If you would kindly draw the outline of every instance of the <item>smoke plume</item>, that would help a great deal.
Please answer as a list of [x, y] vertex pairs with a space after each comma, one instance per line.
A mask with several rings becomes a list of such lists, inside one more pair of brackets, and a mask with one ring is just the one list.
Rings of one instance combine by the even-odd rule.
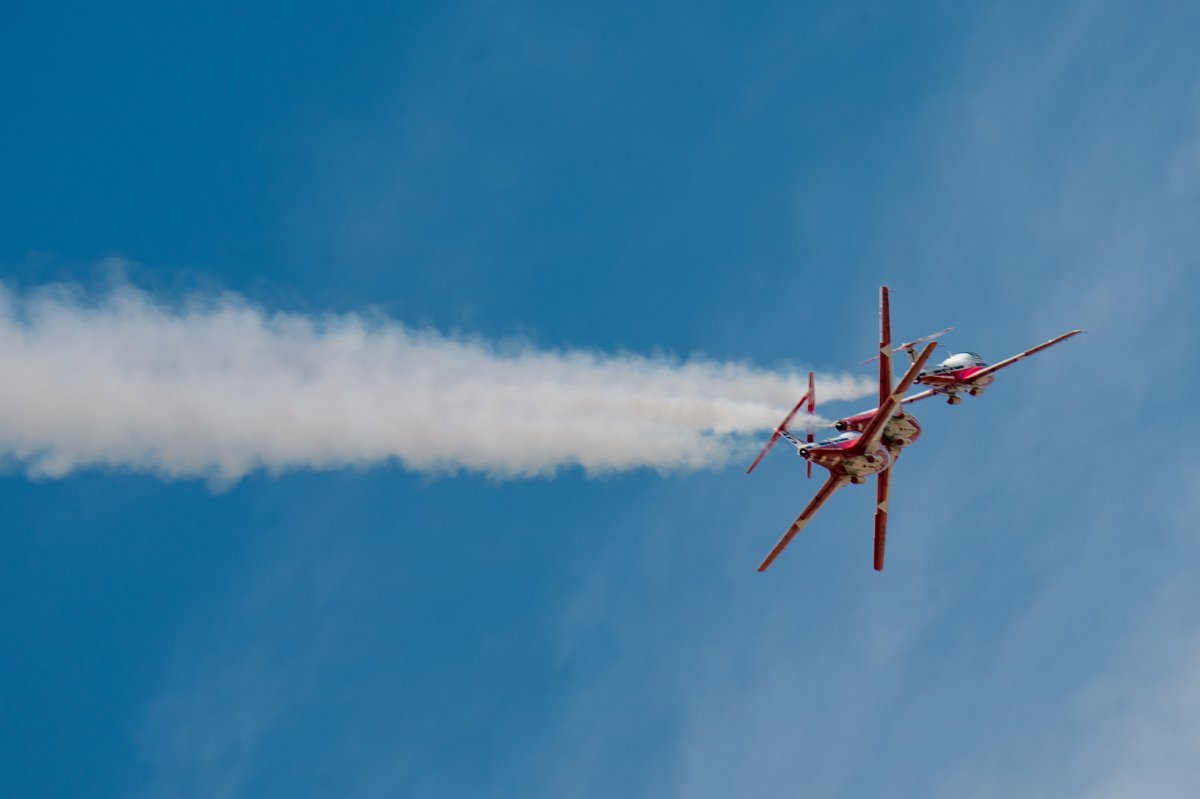
[[[269, 311], [233, 294], [197, 296], [169, 303], [127, 284], [97, 296], [62, 286], [25, 294], [0, 287], [0, 459], [35, 477], [58, 477], [85, 467], [112, 467], [167, 476], [233, 481], [253, 470], [323, 469], [397, 461], [410, 470], [442, 473], [465, 469], [500, 477], [545, 475], [573, 465], [595, 474], [639, 467], [685, 470], [726, 463], [772, 427], [806, 389], [803, 374], [758, 369], [742, 364], [536, 348], [528, 344], [487, 341], [415, 329], [376, 315], [345, 314], [316, 317]], [[818, 378], [818, 398], [823, 402], [861, 397], [871, 392], [871, 382], [845, 376]]]

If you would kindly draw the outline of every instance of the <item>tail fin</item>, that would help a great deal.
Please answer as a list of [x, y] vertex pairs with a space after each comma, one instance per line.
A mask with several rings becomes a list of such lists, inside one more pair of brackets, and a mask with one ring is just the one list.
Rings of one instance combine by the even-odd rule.
[[[816, 406], [815, 395], [814, 373], [811, 370], [809, 374], [808, 391], [808, 400], [807, 411], [811, 418], [815, 415], [815, 410]], [[814, 441], [815, 431], [810, 419], [810, 423], [806, 431], [806, 442], [811, 445]], [[806, 461], [806, 477], [811, 479], [812, 473], [812, 461]]]
[[880, 293], [880, 329], [879, 360], [879, 402], [881, 407], [892, 393], [893, 385], [890, 314], [889, 290], [887, 286], [881, 286]]
[[[954, 330], [954, 327], [948, 327], [932, 334], [918, 338], [912, 341], [906, 342], [892, 348], [891, 352], [894, 353], [904, 351], [909, 355], [911, 361], [915, 361], [917, 356], [916, 345], [938, 338]], [[880, 355], [876, 355], [861, 362], [864, 365], [871, 363], [879, 359]]]

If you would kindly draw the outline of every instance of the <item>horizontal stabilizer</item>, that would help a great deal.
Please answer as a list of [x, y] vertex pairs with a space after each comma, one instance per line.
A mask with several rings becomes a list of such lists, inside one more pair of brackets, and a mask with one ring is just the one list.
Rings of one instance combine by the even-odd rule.
[[[952, 326], [934, 333], [902, 344], [893, 348], [890, 352], [897, 352], [914, 349], [916, 345], [938, 338], [954, 330]], [[863, 365], [868, 364], [879, 359], [880, 355], [876, 355], [863, 361]]]

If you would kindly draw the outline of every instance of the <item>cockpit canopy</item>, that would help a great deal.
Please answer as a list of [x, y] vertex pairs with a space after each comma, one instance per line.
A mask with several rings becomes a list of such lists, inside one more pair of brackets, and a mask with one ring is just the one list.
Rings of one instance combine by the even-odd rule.
[[954, 370], [964, 369], [974, 366], [985, 366], [986, 363], [981, 356], [973, 352], [963, 352], [954, 354], [947, 358], [942, 362], [941, 366], [947, 368]]

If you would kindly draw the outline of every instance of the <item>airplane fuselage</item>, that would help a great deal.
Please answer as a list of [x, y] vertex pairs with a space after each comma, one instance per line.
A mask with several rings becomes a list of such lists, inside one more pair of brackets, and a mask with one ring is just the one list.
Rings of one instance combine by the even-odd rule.
[[994, 377], [987, 375], [972, 383], [971, 378], [983, 368], [981, 367], [971, 367], [971, 368], [944, 373], [923, 375], [915, 381], [942, 392], [955, 391], [966, 391], [982, 389], [992, 384]]
[[858, 435], [848, 433], [833, 439], [804, 447], [798, 451], [802, 457], [827, 469], [833, 474], [845, 476], [854, 484], [860, 484], [870, 475], [883, 471], [891, 466], [893, 459], [890, 449], [881, 442], [872, 451], [860, 453], [856, 452], [854, 448], [859, 439]]
[[921, 372], [915, 381], [926, 386], [938, 393], [948, 395], [952, 402], [956, 401], [958, 392], [964, 392], [974, 396], [982, 393], [995, 380], [990, 374], [977, 379], [971, 379], [988, 365], [975, 353], [966, 352], [953, 355], [946, 359], [942, 363]]
[[[880, 441], [895, 455], [904, 447], [909, 446], [921, 436], [921, 425], [911, 413], [904, 412], [892, 416], [885, 425]], [[877, 409], [872, 410], [839, 420], [833, 426], [841, 432], [861, 432], [871, 420]]]

